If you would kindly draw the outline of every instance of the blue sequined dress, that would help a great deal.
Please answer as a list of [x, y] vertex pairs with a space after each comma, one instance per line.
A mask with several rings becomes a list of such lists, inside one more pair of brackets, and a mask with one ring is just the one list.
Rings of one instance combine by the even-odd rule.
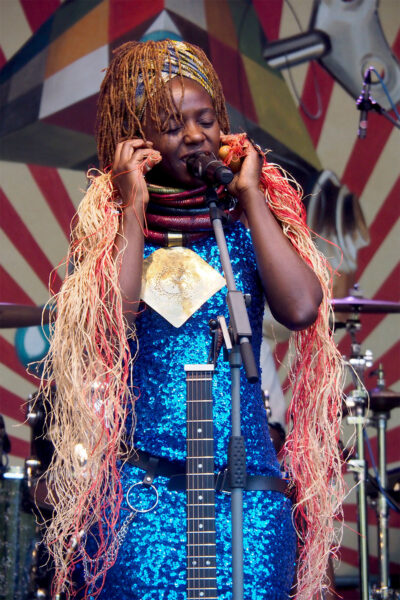
[[[228, 319], [225, 287], [203, 305], [184, 325], [177, 329], [148, 306], [137, 320], [139, 355], [134, 366], [133, 378], [140, 391], [140, 397], [136, 404], [137, 422], [135, 436], [136, 446], [154, 455], [184, 462], [186, 438], [186, 383], [184, 364], [206, 364], [210, 345], [208, 320], [222, 314]], [[158, 477], [155, 481], [159, 496], [158, 506], [152, 512], [136, 515], [120, 547], [116, 565], [108, 572], [101, 599], [136, 600], [185, 600], [186, 556], [185, 491], [168, 491], [166, 478]], [[282, 493], [271, 491], [244, 491], [244, 600], [283, 600], [288, 598], [293, 577], [296, 541], [291, 519], [291, 502]], [[279, 475], [279, 467], [269, 435], [259, 385], [249, 385], [242, 374], [241, 388], [242, 432], [246, 439], [247, 469], [249, 474]], [[238, 221], [227, 233], [227, 243], [238, 288], [253, 296], [249, 311], [256, 361], [259, 362], [263, 308], [263, 296], [249, 232]], [[221, 353], [213, 383], [216, 472], [226, 467], [228, 442], [230, 434], [230, 375], [228, 363], [223, 362]], [[232, 599], [230, 497], [226, 493], [216, 492], [217, 581], [220, 600]], [[222, 274], [219, 253], [214, 236], [192, 244], [192, 249]], [[143, 479], [143, 471], [126, 463], [123, 474], [123, 485], [125, 494], [131, 485]], [[125, 497], [121, 513], [122, 523], [130, 511]], [[145, 256], [150, 255], [157, 247], [146, 245]]]

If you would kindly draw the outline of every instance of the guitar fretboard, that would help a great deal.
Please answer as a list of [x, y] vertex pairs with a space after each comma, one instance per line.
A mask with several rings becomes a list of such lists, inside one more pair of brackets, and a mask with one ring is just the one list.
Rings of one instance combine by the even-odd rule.
[[209, 600], [218, 598], [216, 582], [215, 514], [214, 460], [212, 397], [212, 377], [214, 369], [213, 365], [186, 365], [187, 401], [187, 449], [186, 472], [187, 496], [187, 596], [188, 600]]

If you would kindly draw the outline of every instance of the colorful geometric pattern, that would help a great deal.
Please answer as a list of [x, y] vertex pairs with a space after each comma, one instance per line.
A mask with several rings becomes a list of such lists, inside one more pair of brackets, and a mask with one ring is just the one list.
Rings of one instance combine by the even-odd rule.
[[[66, 2], [41, 26], [39, 30], [4, 67], [0, 75], [0, 80], [4, 101], [4, 119], [0, 131], [0, 158], [22, 162], [33, 162], [55, 167], [82, 168], [95, 161], [95, 147], [93, 141], [95, 106], [98, 90], [113, 49], [129, 39], [154, 38], [170, 35], [201, 45], [210, 56], [222, 80], [228, 101], [233, 110], [235, 125], [256, 135], [262, 129], [265, 145], [287, 154], [292, 158], [297, 155], [314, 168], [320, 167], [313, 145], [281, 75], [268, 68], [260, 57], [261, 29], [253, 9], [248, 10], [245, 2], [170, 2], [139, 0], [133, 2], [102, 0]], [[259, 40], [239, 49], [237, 28], [244, 16], [256, 29]], [[224, 28], [217, 26], [224, 19]]]
[[[86, 185], [84, 172], [88, 166], [96, 164], [93, 130], [97, 91], [113, 49], [125, 41], [169, 36], [199, 44], [210, 57], [221, 78], [227, 98], [233, 131], [245, 130], [264, 147], [273, 148], [272, 158], [287, 167], [305, 185], [323, 169], [331, 169], [358, 198], [370, 233], [370, 244], [358, 252], [357, 279], [367, 298], [399, 301], [399, 210], [400, 182], [398, 170], [400, 134], [389, 122], [375, 114], [370, 115], [367, 140], [357, 140], [358, 115], [353, 99], [317, 64], [304, 64], [281, 74], [267, 67], [261, 56], [263, 40], [273, 41], [299, 33], [289, 5], [282, 0], [75, 0], [62, 3], [58, 0], [6, 0], [0, 6], [0, 19], [13, 27], [3, 26], [0, 53], [0, 82], [2, 113], [0, 127], [2, 256], [0, 301], [37, 306], [46, 303], [49, 274], [65, 255], [70, 221]], [[0, 332], [1, 362], [1, 408], [12, 445], [11, 464], [21, 464], [29, 454], [30, 428], [24, 424], [24, 404], [38, 382], [26, 372], [15, 353], [15, 330], [3, 328]], [[363, 315], [360, 343], [374, 352], [374, 370], [382, 362], [388, 388], [400, 390], [399, 364], [398, 315]], [[353, 491], [345, 508], [346, 522], [340, 574], [355, 574], [358, 559], [356, 535], [352, 531], [356, 526], [355, 495]], [[383, 28], [395, 55], [400, 55], [400, 37], [395, 2], [380, 2], [379, 11]], [[400, 468], [398, 437], [400, 433], [400, 409], [393, 410], [388, 423], [388, 468]], [[400, 573], [399, 516], [390, 512], [391, 537], [390, 542], [393, 573]], [[312, 112], [317, 109], [315, 79], [319, 83], [322, 111], [318, 120], [307, 117], [291, 89], [294, 81], [302, 104]], [[296, 7], [303, 27], [307, 27], [313, 1], [306, 0]], [[377, 556], [375, 516], [370, 513], [370, 554]], [[340, 332], [337, 336], [341, 351], [349, 351], [349, 340]], [[277, 343], [277, 357], [284, 362], [287, 346]], [[62, 270], [52, 283], [56, 290], [61, 283]], [[368, 429], [374, 449], [376, 445], [375, 429]], [[279, 371], [283, 384], [287, 375], [283, 366]], [[372, 388], [376, 381], [367, 377]], [[376, 558], [371, 563], [376, 573]]]

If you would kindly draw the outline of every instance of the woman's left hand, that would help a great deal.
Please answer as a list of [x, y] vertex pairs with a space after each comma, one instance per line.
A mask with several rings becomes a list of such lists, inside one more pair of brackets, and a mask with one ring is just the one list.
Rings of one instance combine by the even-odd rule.
[[[302, 259], [288, 239], [283, 233], [280, 225], [269, 208], [264, 193], [260, 187], [260, 181], [262, 166], [262, 158], [250, 140], [246, 140], [245, 156], [240, 169], [228, 187], [229, 192], [237, 197], [243, 210], [242, 221], [250, 231], [257, 262], [258, 269], [268, 305], [274, 317], [287, 328], [295, 330], [303, 329], [315, 321], [322, 296], [321, 286], [315, 274]], [[222, 135], [220, 140], [229, 142], [229, 138]]]
[[[244, 209], [246, 209], [245, 203], [250, 195], [248, 192], [258, 192], [262, 165], [262, 158], [250, 141], [247, 141], [243, 147], [245, 152], [245, 156], [242, 162], [240, 169], [235, 175], [231, 183], [227, 186], [228, 191], [240, 201]], [[224, 143], [224, 139], [227, 136], [221, 135], [221, 142]]]

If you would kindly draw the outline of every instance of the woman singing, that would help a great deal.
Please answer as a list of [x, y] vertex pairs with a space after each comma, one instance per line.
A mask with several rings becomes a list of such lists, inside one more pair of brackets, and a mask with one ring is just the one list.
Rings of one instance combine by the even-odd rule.
[[[246, 441], [247, 473], [263, 482], [259, 489], [244, 490], [244, 599], [249, 600], [283, 600], [289, 598], [294, 575], [297, 538], [294, 523], [303, 544], [297, 566], [297, 598], [308, 600], [323, 586], [326, 564], [335, 543], [333, 522], [340, 512], [343, 491], [336, 439], [339, 425], [341, 361], [329, 329], [329, 279], [324, 260], [312, 244], [298, 187], [244, 134], [231, 135], [220, 81], [205, 54], [192, 44], [168, 40], [159, 42], [127, 43], [117, 49], [103, 81], [98, 104], [97, 135], [100, 170], [90, 172], [91, 182], [74, 222], [69, 257], [72, 267], [57, 298], [57, 314], [48, 361], [48, 376], [58, 387], [53, 409], [55, 456], [48, 475], [55, 512], [45, 537], [55, 561], [54, 593], [66, 592], [72, 597], [147, 600], [202, 598], [232, 598], [230, 495], [222, 488], [215, 491], [215, 546], [209, 568], [216, 573], [216, 590], [210, 591], [203, 580], [196, 597], [186, 590], [186, 493], [174, 485], [174, 476], [185, 472], [186, 442], [186, 390], [184, 365], [206, 363], [210, 347], [208, 321], [220, 315], [228, 316], [220, 258], [205, 202], [205, 185], [187, 166], [197, 153], [219, 156], [236, 171], [228, 186], [216, 186], [218, 201], [226, 216], [225, 233], [237, 287], [252, 296], [249, 312], [255, 358], [259, 359], [265, 299], [276, 319], [293, 331], [293, 398], [290, 410], [292, 425], [286, 444], [286, 459], [296, 491], [295, 505], [285, 492], [268, 428], [260, 388], [241, 378], [242, 431]], [[230, 423], [231, 380], [228, 363], [220, 357], [213, 380], [213, 430], [216, 475], [226, 470]], [[137, 494], [149, 494], [148, 512], [137, 511]]]

